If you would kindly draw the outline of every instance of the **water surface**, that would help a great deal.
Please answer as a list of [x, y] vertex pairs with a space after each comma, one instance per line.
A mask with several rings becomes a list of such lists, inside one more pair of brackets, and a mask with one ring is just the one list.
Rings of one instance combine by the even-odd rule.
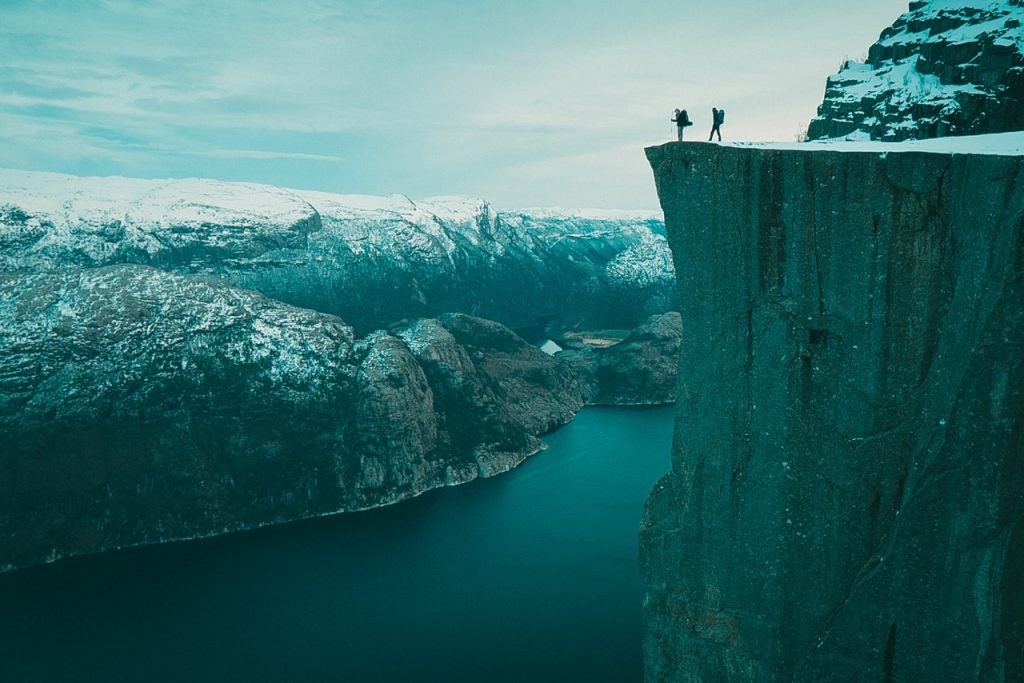
[[669, 469], [673, 408], [587, 408], [570, 424], [545, 438], [551, 448], [503, 476], [429, 494], [388, 508], [306, 521], [200, 541], [155, 546], [73, 559], [0, 576], [0, 681], [100, 681], [181, 682], [185, 681], [506, 682], [625, 682], [641, 680], [641, 585], [637, 569], [637, 532], [643, 501], [656, 479]]

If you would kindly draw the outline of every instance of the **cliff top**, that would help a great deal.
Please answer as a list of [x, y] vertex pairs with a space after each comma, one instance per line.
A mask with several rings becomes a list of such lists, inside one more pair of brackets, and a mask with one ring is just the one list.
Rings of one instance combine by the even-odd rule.
[[789, 150], [805, 151], [862, 152], [885, 154], [909, 152], [917, 152], [941, 154], [968, 154], [994, 156], [1024, 156], [1024, 132], [935, 138], [900, 142], [827, 140], [804, 142], [735, 142], [719, 143], [697, 142], [671, 142], [660, 146], [648, 148], [648, 157], [655, 150], [661, 150], [667, 147], [717, 144], [721, 146], [736, 148]]

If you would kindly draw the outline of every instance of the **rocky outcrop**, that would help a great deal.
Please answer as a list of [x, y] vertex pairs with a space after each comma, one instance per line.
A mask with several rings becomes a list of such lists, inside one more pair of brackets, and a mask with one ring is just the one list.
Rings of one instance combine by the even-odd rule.
[[606, 348], [590, 346], [583, 343], [562, 339], [558, 342], [566, 348], [556, 357], [570, 364], [580, 377], [587, 403], [597, 405], [645, 405], [673, 403], [676, 399], [679, 349], [682, 335], [680, 315], [677, 311], [653, 316], [636, 328], [622, 341]]
[[[568, 422], [584, 404], [578, 379], [568, 366], [531, 346], [509, 329], [497, 323], [461, 314], [447, 314], [438, 319], [424, 319], [396, 330], [397, 336], [403, 340], [422, 367], [433, 390], [435, 402], [442, 416], [441, 427], [445, 434], [445, 448], [457, 452], [471, 452], [481, 473], [487, 476], [506, 471], [543, 446], [535, 436]], [[486, 440], [481, 438], [480, 424], [489, 426]]]
[[641, 565], [645, 583], [645, 659], [647, 681], [1015, 681], [1024, 679], [1024, 305], [1024, 157], [902, 152], [898, 144], [873, 152], [754, 148], [675, 143], [649, 149], [678, 273], [683, 329], [673, 466], [648, 499], [641, 532]]
[[429, 489], [506, 471], [543, 446], [537, 436], [569, 420], [583, 403], [579, 383], [566, 365], [535, 349], [499, 324], [459, 314], [421, 321], [392, 334], [377, 332], [355, 342], [352, 328], [335, 316], [293, 307], [212, 278], [171, 274], [147, 266], [124, 265], [43, 273], [0, 272], [0, 521], [0, 570], [85, 552], [199, 536], [395, 502]]
[[869, 51], [865, 63], [848, 60], [839, 72], [828, 79], [824, 101], [808, 130], [809, 139], [869, 136], [878, 140], [898, 140], [955, 135], [969, 135], [1024, 130], [1024, 3], [1020, 0], [990, 0], [972, 4], [959, 0], [920, 0], [910, 3], [910, 10], [883, 32]]
[[84, 178], [55, 174], [0, 170], [0, 270], [37, 270], [136, 263], [184, 274], [212, 274], [287, 303], [338, 315], [364, 335], [406, 318], [431, 317], [453, 311], [482, 316], [518, 329], [541, 323], [631, 328], [650, 315], [675, 309], [676, 299], [672, 267], [661, 218], [653, 213], [533, 210], [497, 212], [485, 201], [445, 197], [416, 202], [404, 197], [350, 196], [208, 180], [148, 180], [117, 178]]

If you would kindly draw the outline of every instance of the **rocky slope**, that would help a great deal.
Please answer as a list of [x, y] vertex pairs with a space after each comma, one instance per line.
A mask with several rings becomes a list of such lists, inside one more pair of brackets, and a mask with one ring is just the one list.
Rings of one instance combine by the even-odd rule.
[[641, 534], [641, 565], [645, 583], [645, 657], [647, 681], [1024, 681], [1024, 217], [1024, 156], [943, 153], [936, 140], [930, 154], [879, 143], [873, 152], [837, 145], [782, 149], [676, 143], [648, 149], [678, 270], [683, 327], [673, 468], [648, 499]]
[[653, 316], [636, 328], [622, 341], [606, 348], [595, 347], [580, 343], [572, 343], [564, 339], [558, 341], [567, 348], [555, 356], [559, 359], [568, 362], [579, 375], [587, 404], [601, 405], [641, 405], [673, 403], [676, 399], [678, 361], [682, 332], [680, 316], [677, 311]]
[[299, 191], [258, 185], [201, 180], [156, 181], [120, 178], [91, 178], [0, 170], [0, 270], [61, 268], [68, 264], [90, 267], [128, 262], [154, 266], [174, 272], [214, 274], [287, 303], [340, 315], [362, 335], [405, 318], [430, 317], [452, 311], [484, 316], [515, 328], [556, 321], [560, 326], [633, 327], [650, 315], [671, 310], [677, 305], [671, 260], [660, 218], [654, 214], [536, 210], [498, 212], [481, 200], [442, 197], [416, 203], [404, 197], [367, 197]]
[[[0, 524], [0, 570], [79, 553], [198, 536], [397, 501], [429, 489], [506, 471], [543, 446], [536, 436], [571, 419], [583, 402], [579, 382], [567, 366], [527, 344], [500, 324], [464, 315], [448, 315], [355, 341], [352, 328], [335, 316], [290, 306], [209, 277], [175, 275], [146, 266], [122, 265], [46, 272], [11, 271], [0, 274]], [[272, 239], [301, 239], [304, 226], [280, 230]]]
[[920, 0], [910, 3], [910, 10], [884, 31], [869, 51], [865, 64], [848, 60], [840, 71], [828, 79], [824, 101], [808, 130], [809, 139], [868, 136], [880, 140], [898, 140], [953, 135], [967, 135], [1024, 130], [1024, 3], [1020, 0], [985, 0], [977, 3], [960, 0]]

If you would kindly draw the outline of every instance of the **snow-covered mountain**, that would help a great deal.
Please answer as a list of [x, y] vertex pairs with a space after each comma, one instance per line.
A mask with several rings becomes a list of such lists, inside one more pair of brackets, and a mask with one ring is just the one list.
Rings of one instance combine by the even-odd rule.
[[865, 63], [849, 60], [827, 81], [825, 98], [807, 132], [810, 139], [850, 137], [894, 141], [919, 138], [1004, 132], [1024, 129], [1024, 0], [921, 0], [910, 3], [909, 11], [897, 19], [870, 49]]
[[675, 306], [673, 272], [662, 221], [657, 213], [536, 209], [498, 212], [484, 200], [446, 197], [415, 201], [403, 196], [381, 197], [333, 194], [209, 180], [146, 180], [122, 178], [87, 178], [57, 174], [0, 170], [0, 269], [59, 269], [68, 265], [90, 267], [120, 263], [141, 263], [180, 273], [209, 273], [289, 303], [339, 315], [364, 332], [407, 318], [461, 310], [519, 327], [558, 317], [568, 324], [628, 327]]

